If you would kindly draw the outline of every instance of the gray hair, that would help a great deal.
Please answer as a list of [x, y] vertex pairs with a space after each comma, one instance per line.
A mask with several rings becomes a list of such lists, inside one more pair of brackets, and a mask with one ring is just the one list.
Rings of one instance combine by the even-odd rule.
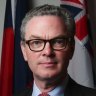
[[33, 9], [28, 12], [22, 22], [21, 27], [21, 39], [24, 40], [25, 38], [25, 29], [26, 25], [31, 18], [32, 20], [32, 17], [37, 16], [42, 16], [46, 15], [59, 16], [57, 17], [63, 18], [65, 26], [66, 26], [68, 34], [69, 35], [72, 37], [74, 37], [75, 33], [75, 22], [71, 15], [69, 11], [64, 8], [58, 7], [60, 6], [49, 5], [45, 4], [45, 5], [40, 6]]

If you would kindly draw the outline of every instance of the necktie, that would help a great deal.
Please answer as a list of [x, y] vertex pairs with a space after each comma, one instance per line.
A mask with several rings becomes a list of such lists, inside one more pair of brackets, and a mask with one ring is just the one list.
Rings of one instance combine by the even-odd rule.
[[37, 95], [40, 96], [50, 96], [50, 95], [44, 92], [44, 93]]

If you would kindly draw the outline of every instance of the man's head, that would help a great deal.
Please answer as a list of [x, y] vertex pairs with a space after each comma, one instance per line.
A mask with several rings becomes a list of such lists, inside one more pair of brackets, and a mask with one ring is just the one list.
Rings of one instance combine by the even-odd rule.
[[30, 68], [33, 73], [33, 75], [35, 80], [48, 80], [57, 79], [61, 77], [61, 76], [65, 77], [67, 72], [67, 67], [69, 63], [69, 61], [72, 57], [74, 50], [74, 41], [75, 27], [75, 23], [71, 15], [67, 10], [56, 6], [50, 5], [46, 5], [35, 8], [28, 13], [27, 14], [24, 19], [21, 26], [21, 47], [23, 54], [25, 60], [27, 61]]

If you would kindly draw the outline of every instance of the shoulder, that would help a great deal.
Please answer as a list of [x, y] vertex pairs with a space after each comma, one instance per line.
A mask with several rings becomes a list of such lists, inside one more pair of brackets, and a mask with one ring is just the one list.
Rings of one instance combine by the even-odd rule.
[[28, 88], [27, 88], [23, 90], [14, 94], [13, 96], [31, 96], [32, 92], [32, 89]]
[[33, 88], [32, 90], [33, 86], [33, 81], [29, 83], [26, 88], [25, 88], [18, 92], [14, 93], [14, 95], [12, 96], [31, 96], [32, 94], [32, 92]]
[[85, 96], [96, 96], [96, 89], [87, 87], [80, 85], [79, 85], [81, 88], [81, 90], [84, 95]]
[[86, 87], [79, 84], [78, 84], [69, 77], [69, 81], [68, 84], [67, 89], [71, 94], [71, 96], [96, 96], [96, 89]]
[[14, 94], [13, 96], [31, 96], [32, 92], [32, 89], [30, 88], [25, 88], [25, 89], [21, 91]]

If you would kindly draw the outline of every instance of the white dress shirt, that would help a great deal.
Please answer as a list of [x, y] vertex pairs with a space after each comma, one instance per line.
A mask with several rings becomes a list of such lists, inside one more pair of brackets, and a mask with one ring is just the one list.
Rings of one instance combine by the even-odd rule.
[[[63, 85], [61, 86], [57, 86], [56, 88], [49, 92], [47, 93], [51, 96], [64, 96], [64, 86]], [[37, 96], [42, 93], [39, 89], [35, 83], [34, 81], [33, 88], [32, 96]]]

